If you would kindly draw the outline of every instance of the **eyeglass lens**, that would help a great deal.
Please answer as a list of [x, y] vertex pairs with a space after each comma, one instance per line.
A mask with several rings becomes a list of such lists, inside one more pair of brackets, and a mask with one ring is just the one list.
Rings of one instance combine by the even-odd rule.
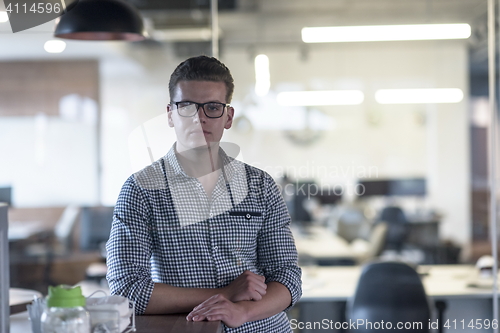
[[200, 106], [202, 107], [206, 116], [210, 118], [217, 118], [222, 116], [224, 110], [225, 104], [213, 102], [203, 104], [199, 104], [192, 102], [177, 102], [176, 104], [178, 109], [179, 115], [186, 117], [190, 117], [195, 115], [197, 113]]

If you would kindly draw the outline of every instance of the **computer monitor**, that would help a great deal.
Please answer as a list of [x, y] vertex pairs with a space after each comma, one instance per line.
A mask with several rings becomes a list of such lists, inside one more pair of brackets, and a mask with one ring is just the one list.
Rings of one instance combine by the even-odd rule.
[[8, 204], [10, 207], [12, 204], [12, 187], [0, 187], [0, 202], [4, 202]]
[[418, 196], [422, 196], [426, 195], [426, 178], [408, 178], [406, 179], [396, 179], [391, 181], [390, 185], [390, 189], [389, 191], [390, 195]]
[[382, 196], [389, 195], [389, 180], [363, 180], [358, 182], [357, 192], [360, 197], [371, 196]]
[[400, 179], [370, 180], [363, 180], [359, 181], [357, 190], [360, 197], [373, 196], [422, 196], [426, 195], [426, 178], [402, 178]]
[[9, 307], [9, 289], [10, 285], [9, 276], [9, 255], [8, 232], [8, 218], [7, 214], [8, 206], [4, 203], [0, 203], [0, 333], [8, 333], [10, 324], [9, 323], [10, 308]]
[[340, 188], [328, 187], [324, 187], [319, 190], [319, 192], [313, 197], [318, 200], [320, 204], [324, 205], [331, 204], [335, 204], [339, 202], [341, 200], [342, 196], [342, 189]]
[[109, 237], [113, 218], [114, 207], [97, 206], [95, 207], [83, 207], [81, 212], [80, 235], [80, 247], [82, 251], [102, 250], [102, 247]]

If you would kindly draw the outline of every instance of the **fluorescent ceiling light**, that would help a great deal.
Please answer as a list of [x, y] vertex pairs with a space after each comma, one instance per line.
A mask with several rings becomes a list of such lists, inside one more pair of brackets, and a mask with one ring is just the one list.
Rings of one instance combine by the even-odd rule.
[[344, 42], [386, 41], [419, 40], [463, 39], [470, 37], [471, 33], [471, 28], [469, 24], [423, 24], [419, 25], [389, 25], [367, 26], [352, 26], [330, 27], [306, 27], [302, 29], [302, 38], [304, 42], [309, 43]]
[[329, 91], [304, 91], [282, 92], [278, 94], [277, 99], [278, 103], [283, 106], [300, 106], [335, 105], [357, 105], [362, 103], [364, 99], [364, 93], [358, 90], [333, 90]]
[[66, 47], [66, 43], [64, 41], [60, 40], [49, 40], [44, 44], [44, 48], [46, 52], [51, 53], [59, 53], [63, 52]]
[[463, 100], [463, 93], [461, 89], [455, 88], [444, 88], [442, 89], [383, 89], [376, 91], [375, 96], [376, 101], [381, 104], [416, 104], [439, 103], [457, 103]]
[[2, 23], [7, 22], [9, 18], [8, 19], [8, 15], [6, 11], [0, 11], [0, 23]]
[[[161, 41], [169, 41], [173, 42], [178, 41], [210, 41], [212, 38], [212, 28], [180, 28], [178, 29], [171, 29], [155, 30], [151, 33], [154, 40]], [[219, 35], [221, 34], [221, 30], [219, 28]]]
[[261, 54], [255, 57], [255, 72], [256, 78], [255, 91], [258, 96], [266, 96], [270, 88], [270, 78], [269, 63], [269, 59], [265, 54]]

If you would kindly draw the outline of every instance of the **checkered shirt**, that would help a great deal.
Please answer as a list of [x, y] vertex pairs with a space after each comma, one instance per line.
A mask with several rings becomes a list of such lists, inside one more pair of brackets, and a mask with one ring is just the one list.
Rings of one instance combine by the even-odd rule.
[[[272, 177], [263, 171], [228, 157], [221, 149], [221, 159], [224, 166], [210, 200], [198, 179], [187, 176], [179, 164], [173, 147], [164, 157], [130, 177], [123, 186], [115, 208], [111, 233], [107, 246], [108, 280], [112, 293], [125, 296], [135, 301], [137, 314], [143, 314], [149, 301], [155, 283], [163, 283], [178, 287], [193, 288], [221, 288], [226, 286], [247, 269], [266, 278], [266, 283], [276, 281], [287, 287], [291, 294], [292, 302], [286, 311], [297, 302], [301, 295], [301, 271], [297, 263], [298, 257], [293, 238], [289, 228], [290, 218], [279, 190]], [[248, 323], [233, 329], [224, 326], [225, 332], [273, 332], [292, 332], [285, 311], [271, 317]]]

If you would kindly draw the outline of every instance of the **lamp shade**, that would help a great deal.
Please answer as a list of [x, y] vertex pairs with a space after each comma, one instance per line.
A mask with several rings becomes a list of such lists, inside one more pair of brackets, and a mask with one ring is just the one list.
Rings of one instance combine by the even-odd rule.
[[143, 33], [144, 29], [142, 19], [138, 10], [128, 3], [122, 0], [79, 0], [76, 5], [61, 16], [55, 30], [54, 36], [59, 38], [85, 40], [118, 40], [139, 41], [145, 38]]

